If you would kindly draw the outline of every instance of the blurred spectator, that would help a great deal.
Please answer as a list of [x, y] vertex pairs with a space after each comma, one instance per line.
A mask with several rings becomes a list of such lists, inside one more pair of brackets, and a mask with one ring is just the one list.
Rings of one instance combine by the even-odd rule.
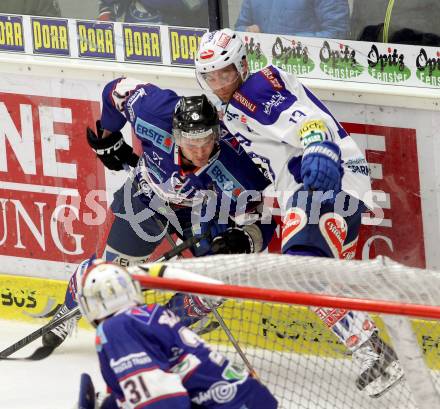
[[134, 23], [150, 23], [170, 25], [177, 25], [191, 27], [208, 27], [208, 0], [99, 0], [99, 20], [122, 21]]
[[261, 32], [266, 33], [329, 38], [338, 38], [345, 39], [348, 33], [349, 17], [349, 9], [348, 0], [244, 0], [235, 27], [238, 31]]
[[440, 4], [439, 0], [424, 0], [420, 1], [414, 0], [354, 0], [351, 24], [351, 39], [358, 40], [376, 42], [384, 42], [419, 45], [436, 46], [440, 46]]
[[0, 13], [5, 13], [25, 15], [46, 16], [57, 17], [61, 16], [60, 8], [57, 0], [0, 0]]

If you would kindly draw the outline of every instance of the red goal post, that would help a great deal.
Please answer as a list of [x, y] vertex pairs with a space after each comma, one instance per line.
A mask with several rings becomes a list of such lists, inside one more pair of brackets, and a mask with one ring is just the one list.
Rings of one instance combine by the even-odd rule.
[[[345, 261], [307, 257], [297, 257], [272, 254], [251, 255], [230, 255], [176, 260], [164, 263], [171, 273], [163, 278], [143, 275], [141, 270], [132, 271], [145, 288], [157, 289], [149, 298], [149, 302], [163, 302], [165, 296], [160, 293], [164, 290], [220, 297], [225, 300], [218, 311], [261, 378], [279, 399], [282, 408], [329, 408], [336, 409], [377, 407], [383, 409], [417, 408], [422, 409], [440, 407], [440, 272], [406, 267], [383, 257], [370, 261]], [[308, 307], [321, 307], [369, 312], [380, 331], [382, 337], [394, 347], [405, 372], [404, 380], [379, 398], [374, 399], [357, 389], [354, 382], [359, 370], [350, 358], [346, 348]], [[202, 336], [214, 347], [236, 361], [240, 360], [220, 327]], [[223, 284], [212, 284], [216, 279]]]

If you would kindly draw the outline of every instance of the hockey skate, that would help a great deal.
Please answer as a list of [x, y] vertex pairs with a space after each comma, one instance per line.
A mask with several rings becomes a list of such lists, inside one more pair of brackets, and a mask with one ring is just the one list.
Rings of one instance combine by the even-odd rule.
[[[76, 325], [77, 321], [80, 319], [81, 315], [79, 313], [73, 318], [69, 319], [45, 334], [44, 334], [42, 338], [43, 346], [47, 347], [56, 348], [66, 339], [69, 334], [71, 334]], [[59, 309], [51, 321], [57, 320], [58, 319], [69, 312], [70, 310], [67, 306], [63, 304]]]
[[353, 352], [353, 357], [354, 361], [359, 363], [361, 368], [361, 373], [356, 380], [356, 385], [359, 390], [364, 390], [371, 397], [378, 398], [402, 380], [404, 373], [398, 361], [398, 357], [392, 348], [381, 339], [376, 330], [372, 335], [368, 341], [361, 345], [358, 349]]

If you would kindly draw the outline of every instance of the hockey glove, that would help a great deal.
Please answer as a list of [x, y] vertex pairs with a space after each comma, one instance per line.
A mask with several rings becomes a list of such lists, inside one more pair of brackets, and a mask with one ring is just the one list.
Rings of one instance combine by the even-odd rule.
[[228, 228], [228, 224], [220, 224], [213, 220], [206, 223], [200, 223], [200, 234], [194, 234], [194, 237], [199, 237], [203, 238], [193, 246], [193, 252], [196, 257], [198, 257], [209, 254], [212, 254], [212, 242], [213, 238], [218, 236], [224, 232]]
[[341, 181], [343, 174], [343, 169], [341, 165], [341, 153], [339, 147], [334, 143], [329, 141], [325, 141], [321, 143], [313, 143], [306, 148], [303, 154], [301, 165], [301, 177], [303, 181], [304, 188], [307, 190], [326, 191], [332, 191], [339, 192], [341, 189]]
[[254, 252], [254, 242], [251, 236], [247, 231], [241, 228], [236, 227], [230, 228], [220, 235], [214, 238], [212, 242], [211, 250], [213, 254], [229, 254], [252, 253]]
[[87, 140], [89, 145], [93, 149], [97, 156], [108, 169], [117, 171], [123, 169], [125, 163], [133, 167], [137, 164], [139, 157], [133, 152], [133, 148], [125, 142], [121, 132], [114, 132], [104, 138], [102, 137], [103, 131], [100, 121], [96, 121], [97, 135], [91, 128], [87, 128]]

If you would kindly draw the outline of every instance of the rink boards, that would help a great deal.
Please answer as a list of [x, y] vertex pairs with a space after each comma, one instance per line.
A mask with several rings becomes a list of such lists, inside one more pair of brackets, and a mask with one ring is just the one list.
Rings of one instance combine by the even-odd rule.
[[[242, 346], [280, 352], [292, 352], [302, 355], [311, 355], [328, 358], [347, 359], [346, 349], [330, 331], [326, 329], [318, 318], [305, 307], [235, 300], [228, 300], [219, 310], [234, 335]], [[0, 313], [1, 318], [44, 324], [48, 318], [39, 318], [51, 314], [59, 304], [63, 302], [67, 283], [66, 281], [4, 275], [0, 275], [0, 292], [1, 296]], [[411, 320], [428, 366], [432, 369], [440, 370], [440, 325], [434, 321]], [[228, 340], [223, 330], [219, 328], [203, 336], [207, 341], [214, 344], [227, 344]], [[146, 302], [165, 303], [169, 295], [162, 293], [149, 292], [146, 297]], [[389, 339], [381, 319], [373, 316], [385, 339]], [[91, 329], [90, 325], [81, 320], [80, 327]]]

